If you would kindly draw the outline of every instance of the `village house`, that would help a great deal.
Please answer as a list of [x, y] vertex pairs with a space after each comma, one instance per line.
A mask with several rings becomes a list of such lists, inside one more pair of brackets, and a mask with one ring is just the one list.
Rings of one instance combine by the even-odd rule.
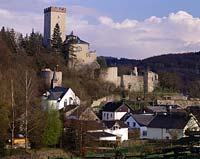
[[53, 87], [55, 88], [51, 89], [45, 93], [43, 94], [42, 101], [42, 106], [45, 110], [47, 107], [51, 107], [59, 110], [69, 105], [80, 105], [80, 100], [75, 94], [72, 90], [71, 88], [57, 87]]
[[128, 128], [126, 124], [123, 124], [125, 123], [119, 120], [114, 120], [116, 121], [103, 121], [103, 125], [104, 124], [106, 128], [104, 130], [105, 132], [116, 135], [117, 136], [117, 140], [122, 142], [123, 141], [128, 140]]
[[126, 104], [122, 101], [118, 101], [120, 102], [109, 102], [103, 106], [101, 112], [102, 110], [102, 119], [103, 121], [107, 121], [120, 120], [126, 113], [131, 111], [131, 108]]
[[106, 128], [104, 124], [100, 121], [95, 121], [87, 120], [83, 121], [81, 120], [67, 119], [64, 125], [64, 130], [67, 131], [71, 129], [76, 129], [76, 133], [77, 132], [81, 133], [76, 135], [82, 136], [80, 135], [85, 135], [85, 136], [88, 141], [88, 142], [99, 141], [116, 142], [118, 138], [117, 139], [117, 135], [112, 134], [105, 131], [104, 131]]
[[147, 127], [148, 125], [154, 117], [154, 114], [136, 114], [128, 113], [124, 115], [121, 119], [121, 121], [123, 121], [129, 128], [130, 129], [139, 129], [139, 135], [140, 139], [146, 138], [147, 134]]
[[178, 115], [176, 112], [175, 114], [171, 113], [172, 114], [157, 114], [151, 121], [148, 125], [147, 127], [147, 131], [146, 138], [149, 139], [180, 139], [180, 138], [185, 136], [185, 132], [186, 130], [199, 131], [199, 126], [198, 122], [195, 117], [191, 114], [190, 115], [180, 114]]

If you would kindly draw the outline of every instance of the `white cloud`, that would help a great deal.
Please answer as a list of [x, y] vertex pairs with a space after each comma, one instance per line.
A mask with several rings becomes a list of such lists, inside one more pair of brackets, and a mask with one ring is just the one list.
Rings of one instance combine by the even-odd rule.
[[99, 20], [101, 24], [114, 28], [119, 29], [124, 29], [131, 28], [135, 27], [138, 23], [138, 22], [139, 21], [126, 19], [120, 23], [117, 22], [116, 24], [111, 18], [105, 16], [101, 16], [100, 18], [99, 16]]
[[4, 9], [0, 9], [0, 17], [9, 17], [11, 15], [9, 11]]

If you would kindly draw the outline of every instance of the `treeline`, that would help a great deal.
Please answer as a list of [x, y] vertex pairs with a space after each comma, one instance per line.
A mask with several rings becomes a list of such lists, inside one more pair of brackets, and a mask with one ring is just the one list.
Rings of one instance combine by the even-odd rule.
[[127, 59], [123, 58], [119, 59], [110, 57], [100, 57], [101, 59], [104, 58], [106, 61], [108, 66], [118, 66], [119, 68], [119, 74], [130, 74], [134, 66], [138, 67], [140, 72], [144, 72], [146, 70], [151, 70], [159, 74], [160, 88], [159, 88], [162, 92], [162, 90], [178, 92], [186, 94], [191, 96], [192, 97], [200, 97], [199, 93], [200, 87], [200, 52], [191, 52], [193, 53], [175, 54], [171, 54], [151, 57], [146, 59], [141, 60]]
[[[42, 68], [50, 68], [53, 70], [56, 65], [58, 65], [58, 69], [63, 72], [63, 87], [70, 87], [80, 98], [82, 102], [89, 105], [93, 100], [107, 95], [114, 90], [113, 85], [99, 80], [100, 79], [94, 79], [91, 68], [88, 67], [81, 71], [72, 70], [67, 67], [67, 62], [64, 58], [63, 54], [54, 49], [55, 50], [49, 50], [44, 47], [42, 43], [43, 38], [40, 33], [32, 31], [31, 34], [23, 36], [22, 34], [18, 33], [13, 29], [7, 29], [2, 27], [0, 34], [0, 120], [0, 157], [5, 151], [5, 146], [12, 137], [16, 137], [20, 134], [27, 137], [33, 147], [37, 148], [42, 147], [55, 147], [57, 143], [59, 143], [62, 130], [62, 121], [58, 120], [58, 112], [50, 111], [43, 111], [41, 108], [41, 96], [49, 88], [45, 88], [44, 82], [40, 75]], [[52, 131], [57, 130], [59, 131]]]

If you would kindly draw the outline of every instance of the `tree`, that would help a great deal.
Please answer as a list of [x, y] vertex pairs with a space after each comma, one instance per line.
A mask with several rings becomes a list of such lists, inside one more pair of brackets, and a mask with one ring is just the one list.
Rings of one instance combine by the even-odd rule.
[[51, 40], [52, 44], [52, 48], [57, 50], [61, 49], [62, 45], [62, 41], [60, 29], [59, 24], [57, 23], [54, 29], [53, 35], [52, 38], [52, 42]]
[[4, 155], [5, 151], [5, 150], [6, 139], [10, 138], [8, 136], [8, 132], [7, 132], [9, 128], [9, 117], [10, 113], [8, 109], [8, 106], [4, 104], [0, 104], [0, 120], [1, 118], [0, 123], [0, 156]]
[[58, 144], [59, 139], [61, 135], [62, 127], [61, 120], [59, 118], [58, 111], [51, 108], [49, 108], [44, 112], [46, 113], [45, 116], [46, 117], [45, 128], [43, 136], [43, 142], [44, 146], [49, 147], [53, 147], [57, 144]]

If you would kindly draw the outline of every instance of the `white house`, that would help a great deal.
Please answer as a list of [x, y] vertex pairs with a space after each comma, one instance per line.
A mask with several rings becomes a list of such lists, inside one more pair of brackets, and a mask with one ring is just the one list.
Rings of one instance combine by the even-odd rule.
[[103, 106], [102, 111], [102, 119], [103, 121], [107, 121], [120, 120], [126, 113], [131, 111], [131, 110], [128, 105], [127, 105], [122, 101], [118, 102], [109, 102], [105, 105]]
[[59, 110], [65, 107], [65, 106], [72, 105], [80, 105], [80, 100], [75, 94], [72, 90], [71, 88], [58, 87], [54, 87], [54, 88], [48, 91], [44, 94], [43, 93], [43, 98], [42, 105], [44, 109], [48, 107], [53, 107], [55, 109], [59, 109]]
[[155, 116], [155, 117], [149, 124], [147, 127], [147, 134], [146, 138], [151, 139], [178, 139], [182, 137], [185, 137], [185, 131], [188, 129], [194, 131], [198, 131], [200, 130], [199, 127], [198, 122], [194, 116], [192, 115], [187, 116], [189, 115], [165, 114], [159, 114]]
[[103, 125], [104, 124], [106, 128], [103, 130], [106, 132], [117, 136], [118, 140], [122, 141], [120, 142], [127, 140], [128, 140], [128, 129], [127, 124], [126, 126], [123, 122], [119, 120], [114, 120], [116, 121], [103, 121]]
[[124, 115], [121, 120], [122, 121], [130, 128], [134, 128], [133, 129], [135, 128], [140, 130], [140, 139], [146, 138], [147, 134], [147, 126], [151, 121], [154, 117], [154, 115], [152, 114], [136, 114], [128, 113]]

